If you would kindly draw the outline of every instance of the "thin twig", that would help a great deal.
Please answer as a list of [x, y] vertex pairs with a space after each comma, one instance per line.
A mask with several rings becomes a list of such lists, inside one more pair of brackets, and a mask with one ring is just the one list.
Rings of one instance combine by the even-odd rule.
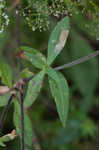
[[[16, 44], [16, 48], [17, 50], [20, 46], [20, 30], [19, 32], [20, 26], [20, 18], [18, 14], [17, 15], [18, 7], [17, 5], [15, 8], [15, 34]], [[21, 64], [21, 60], [22, 59], [18, 58], [18, 72], [17, 77], [19, 80], [20, 76], [21, 68], [22, 68]]]
[[13, 94], [12, 94], [9, 99], [8, 102], [3, 111], [0, 119], [0, 131], [2, 129], [4, 121], [5, 121], [7, 113], [9, 109], [9, 107], [15, 95]]
[[24, 141], [24, 103], [23, 90], [23, 85], [21, 91], [20, 89], [21, 102], [21, 139], [22, 137], [21, 142], [21, 150], [25, 150]]
[[99, 56], [99, 50], [97, 50], [97, 51], [92, 53], [87, 56], [80, 58], [67, 64], [62, 65], [62, 66], [57, 67], [53, 68], [56, 70], [60, 70], [68, 68], [78, 64], [82, 63], [91, 59], [97, 56], [98, 54]]

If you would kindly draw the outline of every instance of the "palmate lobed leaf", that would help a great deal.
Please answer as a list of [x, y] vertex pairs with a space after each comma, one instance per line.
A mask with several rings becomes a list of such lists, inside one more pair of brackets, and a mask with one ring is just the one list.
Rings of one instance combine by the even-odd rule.
[[[25, 142], [25, 146], [27, 146], [31, 147], [33, 141], [32, 140], [33, 138], [32, 125], [31, 121], [28, 116], [26, 112], [24, 112], [24, 127], [25, 125], [24, 129], [25, 127], [24, 132]], [[14, 124], [16, 128], [17, 133], [20, 137], [21, 139], [21, 111], [19, 102], [15, 99], [14, 100], [14, 116], [13, 121], [14, 119]]]
[[45, 66], [46, 62], [46, 59], [44, 55], [37, 50], [36, 50], [33, 48], [28, 47], [24, 46], [19, 48], [21, 49], [20, 50], [23, 52], [19, 54], [21, 58], [25, 59], [32, 63], [32, 65], [33, 65], [38, 68], [41, 69]]
[[51, 64], [57, 56], [61, 51], [63, 48], [67, 40], [69, 32], [70, 25], [69, 24], [69, 17], [65, 16], [67, 17], [63, 18], [60, 22], [59, 21], [55, 28], [52, 32], [48, 43], [48, 53], [47, 64], [50, 65], [51, 65]]
[[58, 113], [61, 121], [64, 127], [65, 127], [68, 113], [69, 101], [69, 90], [67, 82], [63, 75], [59, 72], [54, 71], [52, 68], [48, 68], [47, 71], [49, 78], [50, 87], [52, 95], [55, 100], [55, 101], [57, 108]]
[[30, 79], [30, 83], [29, 81], [27, 92], [25, 97], [24, 104], [25, 108], [27, 108], [31, 106], [36, 99], [39, 94], [40, 90], [42, 86], [42, 82], [45, 74], [45, 71], [42, 71], [40, 72], [35, 76], [34, 77], [31, 81]]
[[10, 66], [4, 62], [0, 60], [0, 76], [2, 80], [2, 83], [6, 85], [11, 88], [12, 86], [12, 72]]

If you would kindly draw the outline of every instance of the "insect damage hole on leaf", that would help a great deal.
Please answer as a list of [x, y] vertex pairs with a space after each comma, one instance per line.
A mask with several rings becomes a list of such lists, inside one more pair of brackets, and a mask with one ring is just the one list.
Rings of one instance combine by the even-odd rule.
[[63, 26], [61, 29], [60, 37], [59, 35], [59, 40], [56, 46], [54, 51], [56, 55], [57, 54], [60, 53], [60, 52], [63, 48], [65, 45], [69, 32], [70, 31], [66, 30]]

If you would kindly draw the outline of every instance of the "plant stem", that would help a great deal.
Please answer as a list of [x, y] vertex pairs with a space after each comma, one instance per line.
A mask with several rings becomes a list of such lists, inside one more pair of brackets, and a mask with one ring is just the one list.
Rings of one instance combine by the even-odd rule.
[[21, 133], [22, 131], [21, 136], [22, 139], [21, 140], [21, 150], [24, 150], [25, 149], [24, 144], [24, 104], [23, 91], [23, 87], [20, 92], [21, 98]]
[[80, 58], [71, 62], [67, 64], [62, 65], [62, 66], [56, 67], [53, 69], [57, 70], [60, 70], [72, 67], [72, 66], [82, 63], [91, 59], [97, 56], [98, 54], [99, 56], [99, 50], [97, 50], [97, 51], [92, 53], [87, 56]]
[[7, 113], [9, 109], [10, 103], [12, 102], [13, 98], [15, 95], [13, 93], [8, 100], [8, 102], [4, 109], [3, 110], [0, 121], [0, 131], [2, 129], [4, 121], [5, 121]]
[[[18, 14], [16, 14], [16, 13], [18, 10], [18, 6], [15, 7], [15, 36], [16, 44], [16, 48], [17, 50], [20, 46], [20, 40], [21, 42], [20, 37], [20, 30], [19, 32], [20, 26], [20, 18]], [[21, 68], [22, 68], [21, 63], [21, 59], [20, 58], [16, 58], [18, 59], [17, 63], [18, 61], [18, 70], [17, 77], [19, 80], [20, 76]]]

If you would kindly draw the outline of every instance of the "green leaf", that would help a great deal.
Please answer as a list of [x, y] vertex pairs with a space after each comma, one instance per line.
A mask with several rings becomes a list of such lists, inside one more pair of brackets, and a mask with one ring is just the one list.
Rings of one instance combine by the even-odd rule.
[[89, 136], [88, 135], [91, 137], [94, 137], [97, 129], [97, 127], [94, 123], [93, 121], [86, 117], [85, 120], [84, 119], [81, 125], [81, 129], [83, 136], [87, 136], [85, 135]]
[[60, 53], [64, 46], [68, 37], [69, 29], [70, 28], [69, 23], [69, 19], [70, 18], [66, 17], [64, 18], [57, 24], [55, 28], [52, 32], [48, 43], [48, 53], [47, 64], [50, 65], [54, 60], [59, 53]]
[[33, 65], [38, 68], [41, 69], [45, 66], [46, 62], [46, 59], [44, 55], [37, 50], [36, 50], [33, 48], [28, 47], [24, 46], [26, 47], [20, 47], [20, 50], [25, 52], [23, 53], [22, 57], [32, 63], [32, 65]]
[[6, 146], [2, 141], [0, 138], [0, 146], [5, 147]]
[[11, 94], [8, 93], [2, 96], [0, 96], [0, 107], [5, 106], [8, 102], [8, 100]]
[[22, 70], [21, 74], [20, 72], [20, 77], [23, 78], [28, 78], [34, 75], [33, 74], [33, 73], [28, 70], [28, 68], [24, 68], [26, 69]]
[[3, 53], [4, 47], [7, 42], [8, 38], [8, 34], [6, 32], [2, 34], [0, 34], [0, 57], [3, 58]]
[[24, 101], [24, 105], [26, 108], [31, 106], [36, 99], [39, 94], [40, 90], [42, 86], [42, 81], [44, 77], [45, 72], [43, 71], [39, 72], [32, 80], [30, 80], [27, 91], [26, 96]]
[[2, 79], [2, 83], [10, 87], [11, 89], [12, 85], [12, 72], [10, 66], [4, 62], [0, 60], [0, 76]]
[[69, 91], [67, 82], [63, 75], [59, 72], [57, 72], [50, 68], [49, 69], [48, 67], [47, 72], [49, 76], [49, 79], [50, 87], [52, 95], [55, 100], [56, 106], [57, 106], [57, 110], [59, 114], [60, 119], [64, 127], [65, 127], [66, 122], [68, 113], [69, 101]]
[[[28, 116], [26, 112], [24, 112], [24, 118], [25, 132], [24, 130], [25, 138], [25, 145], [30, 147], [32, 144], [33, 134], [32, 129], [32, 125], [31, 121]], [[16, 99], [14, 99], [14, 108], [15, 106], [14, 113], [14, 124], [16, 128], [17, 133], [20, 137], [21, 139], [21, 114], [20, 105]]]
[[16, 135], [17, 137], [16, 130], [13, 130], [12, 132], [1, 137], [0, 138], [0, 146], [4, 147], [7, 146], [3, 143], [5, 142], [9, 142], [11, 140], [15, 139]]

